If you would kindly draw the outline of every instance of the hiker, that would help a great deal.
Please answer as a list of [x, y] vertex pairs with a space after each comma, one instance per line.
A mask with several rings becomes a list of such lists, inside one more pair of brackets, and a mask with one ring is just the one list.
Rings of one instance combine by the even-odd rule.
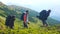
[[48, 17], [50, 14], [51, 10], [45, 11], [47, 10], [42, 10], [39, 14], [39, 16], [37, 16], [41, 21], [42, 19], [43, 25], [44, 26], [48, 26], [47, 22], [46, 21]]
[[28, 24], [27, 26], [28, 22], [28, 10], [22, 14], [21, 19], [22, 20], [23, 20], [24, 27], [28, 28]]
[[6, 18], [6, 20], [5, 24], [8, 28], [11, 18], [11, 15], [8, 15]]
[[5, 24], [6, 26], [11, 28], [12, 29], [13, 29], [15, 17], [16, 16], [12, 15], [14, 16], [10, 15], [8, 16], [7, 16]]
[[11, 19], [10, 28], [12, 28], [13, 30], [15, 18], [15, 15], [12, 15]]

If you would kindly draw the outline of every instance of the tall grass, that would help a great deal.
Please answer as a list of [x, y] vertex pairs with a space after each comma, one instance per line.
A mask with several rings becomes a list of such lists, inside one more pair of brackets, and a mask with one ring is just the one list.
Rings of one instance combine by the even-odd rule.
[[37, 23], [29, 22], [31, 24], [28, 24], [29, 27], [28, 28], [24, 28], [23, 25], [23, 21], [20, 20], [16, 18], [15, 22], [14, 23], [14, 29], [10, 29], [8, 26], [8, 29], [5, 25], [5, 21], [6, 19], [5, 18], [0, 16], [0, 34], [60, 34], [60, 29], [58, 27], [54, 26], [42, 27], [40, 26], [42, 26], [42, 22], [41, 21], [37, 19]]

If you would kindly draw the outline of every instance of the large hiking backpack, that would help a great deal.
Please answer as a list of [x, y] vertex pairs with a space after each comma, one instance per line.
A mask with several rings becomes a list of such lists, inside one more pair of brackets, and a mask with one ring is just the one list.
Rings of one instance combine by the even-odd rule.
[[22, 20], [24, 20], [24, 13], [23, 13], [20, 18]]
[[40, 12], [39, 15], [39, 19], [44, 20], [46, 20], [46, 10], [44, 10]]

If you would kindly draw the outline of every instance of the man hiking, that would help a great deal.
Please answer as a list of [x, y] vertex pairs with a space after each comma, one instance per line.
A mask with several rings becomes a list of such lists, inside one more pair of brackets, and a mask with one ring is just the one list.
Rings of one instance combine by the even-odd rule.
[[28, 24], [27, 26], [28, 22], [28, 10], [22, 14], [21, 19], [22, 20], [23, 20], [24, 27], [28, 28]]
[[41, 21], [42, 19], [43, 26], [48, 26], [48, 25], [46, 21], [48, 17], [50, 14], [51, 10], [45, 11], [47, 10], [42, 10], [39, 14], [39, 16], [37, 16]]
[[10, 27], [12, 30], [14, 26], [15, 16], [13, 15], [8, 15], [6, 19], [5, 25], [8, 27]]

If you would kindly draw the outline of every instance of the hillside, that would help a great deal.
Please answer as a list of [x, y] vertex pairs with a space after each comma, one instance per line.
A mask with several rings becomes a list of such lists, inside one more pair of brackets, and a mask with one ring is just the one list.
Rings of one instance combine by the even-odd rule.
[[60, 21], [56, 20], [52, 18], [48, 18], [47, 22], [51, 25], [55, 25], [60, 24]]
[[24, 28], [23, 25], [22, 21], [17, 18], [16, 19], [14, 23], [14, 29], [6, 28], [5, 24], [4, 26], [5, 22], [5, 17], [1, 17], [0, 15], [0, 34], [60, 34], [60, 25], [56, 26], [43, 27], [42, 26], [42, 22], [40, 20], [36, 19], [37, 21], [37, 23], [29, 22], [31, 23], [27, 25], [30, 26], [28, 28]]
[[[35, 11], [28, 8], [23, 7], [19, 6], [11, 5], [8, 6], [4, 4], [1, 2], [0, 3], [0, 34], [60, 34], [60, 23], [59, 25], [60, 22], [52, 18], [49, 18], [47, 21], [49, 25], [50, 23], [50, 26], [46, 27], [42, 27], [42, 21], [35, 17], [38, 15], [38, 12]], [[26, 10], [29, 10], [29, 23], [31, 23], [27, 25], [30, 26], [28, 28], [24, 28], [23, 25], [23, 21], [20, 20], [20, 18], [21, 14]], [[6, 28], [5, 23], [6, 18], [8, 15], [12, 14], [10, 15], [16, 15], [16, 18], [14, 24], [14, 29], [13, 29], [8, 28], [10, 27]], [[53, 24], [57, 24], [58, 25], [53, 25]], [[51, 26], [52, 25], [54, 26]]]
[[[2, 3], [2, 2], [0, 2], [1, 5], [0, 5], [0, 14], [1, 16], [7, 17], [7, 15], [13, 14], [12, 15], [16, 15], [16, 17], [20, 19], [20, 17], [22, 13], [27, 10], [29, 10], [29, 20], [33, 22], [36, 22], [36, 20], [34, 18], [36, 18], [37, 15], [38, 15], [38, 12], [35, 11], [28, 8], [22, 7], [22, 6], [16, 6], [16, 5], [8, 5], [8, 6]], [[60, 23], [59, 21], [55, 20], [54, 19], [50, 18], [47, 20], [49, 23], [52, 23], [52, 22], [55, 24], [55, 23]], [[33, 18], [33, 17], [35, 17]], [[50, 21], [51, 20], [51, 21]]]

